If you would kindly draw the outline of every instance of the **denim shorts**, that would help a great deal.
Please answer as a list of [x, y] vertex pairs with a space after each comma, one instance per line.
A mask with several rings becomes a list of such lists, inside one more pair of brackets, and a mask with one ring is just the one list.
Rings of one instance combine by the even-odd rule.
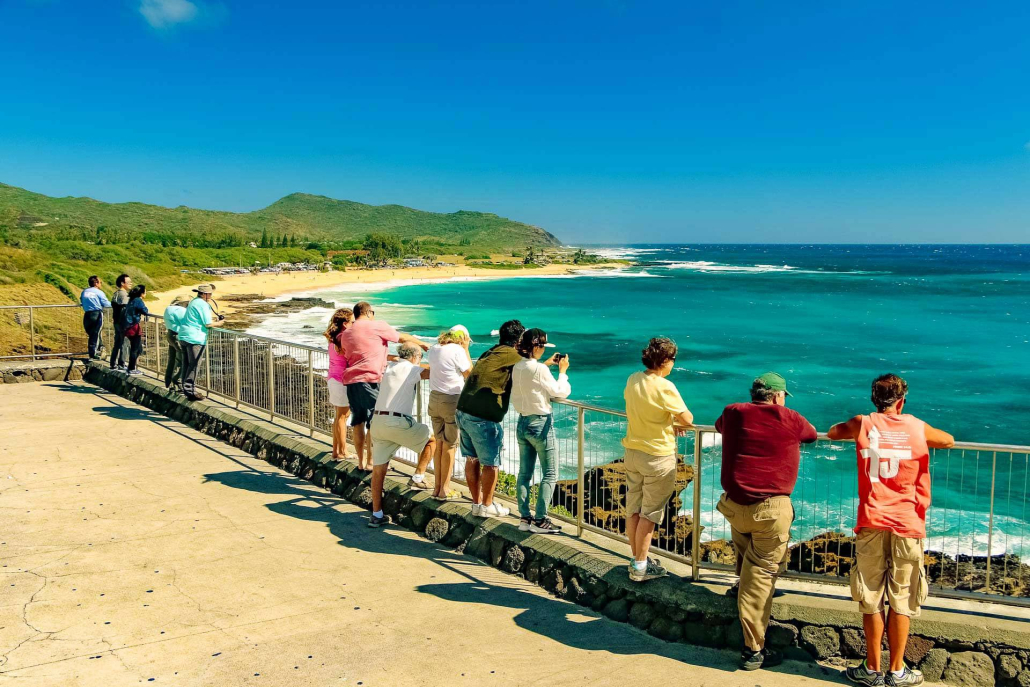
[[499, 467], [501, 462], [501, 452], [503, 441], [502, 427], [500, 423], [482, 419], [457, 410], [456, 417], [459, 428], [461, 453], [464, 457], [477, 459], [483, 467]]

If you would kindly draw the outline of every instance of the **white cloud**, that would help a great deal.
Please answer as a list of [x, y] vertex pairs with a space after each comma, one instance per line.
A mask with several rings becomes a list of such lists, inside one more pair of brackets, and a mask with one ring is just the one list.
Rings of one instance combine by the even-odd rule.
[[139, 11], [150, 25], [157, 29], [170, 28], [178, 24], [188, 23], [196, 19], [200, 13], [197, 5], [189, 0], [140, 0]]

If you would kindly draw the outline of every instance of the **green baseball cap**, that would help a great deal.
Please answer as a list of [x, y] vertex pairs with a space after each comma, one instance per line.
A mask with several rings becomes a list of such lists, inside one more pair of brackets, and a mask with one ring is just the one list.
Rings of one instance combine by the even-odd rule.
[[756, 378], [754, 384], [756, 386], [760, 386], [773, 391], [783, 391], [788, 397], [793, 395], [787, 390], [786, 381], [780, 374], [773, 372], [767, 372]]

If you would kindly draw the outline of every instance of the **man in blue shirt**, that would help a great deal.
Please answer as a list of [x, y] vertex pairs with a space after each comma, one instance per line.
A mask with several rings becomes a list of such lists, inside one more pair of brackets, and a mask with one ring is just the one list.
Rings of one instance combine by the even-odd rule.
[[186, 301], [184, 297], [177, 297], [164, 311], [163, 317], [168, 348], [167, 362], [164, 381], [167, 389], [179, 383], [179, 377], [181, 373], [183, 358], [177, 334], [180, 323], [186, 312]]
[[103, 324], [104, 308], [111, 308], [111, 303], [100, 288], [102, 282], [98, 276], [94, 275], [89, 277], [88, 281], [89, 287], [83, 290], [80, 296], [80, 303], [84, 311], [83, 326], [88, 339], [88, 353], [90, 358], [96, 359], [100, 357], [99, 352], [103, 347], [101, 332]]
[[177, 334], [183, 358], [181, 383], [183, 393], [191, 400], [201, 400], [205, 397], [196, 391], [195, 381], [200, 362], [207, 344], [209, 328], [224, 320], [224, 316], [220, 315], [214, 321], [212, 308], [209, 304], [213, 295], [214, 285], [202, 285], [193, 290], [199, 295], [191, 301], [178, 325]]

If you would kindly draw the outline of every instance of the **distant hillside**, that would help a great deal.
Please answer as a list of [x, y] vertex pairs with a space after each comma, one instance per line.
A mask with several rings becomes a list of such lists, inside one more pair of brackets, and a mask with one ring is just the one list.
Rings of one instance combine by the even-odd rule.
[[291, 194], [263, 209], [248, 213], [199, 210], [186, 207], [169, 208], [132, 202], [113, 204], [77, 197], [54, 198], [0, 183], [0, 229], [45, 232], [58, 237], [61, 230], [94, 231], [101, 229], [109, 234], [139, 239], [145, 242], [188, 246], [200, 244], [189, 238], [216, 235], [240, 235], [248, 241], [258, 241], [263, 233], [276, 237], [286, 234], [304, 241], [357, 242], [371, 232], [389, 233], [404, 239], [417, 239], [423, 244], [470, 245], [486, 249], [508, 250], [561, 245], [560, 241], [544, 229], [483, 212], [461, 211], [447, 214], [427, 212], [397, 205], [375, 206], [300, 193]]

